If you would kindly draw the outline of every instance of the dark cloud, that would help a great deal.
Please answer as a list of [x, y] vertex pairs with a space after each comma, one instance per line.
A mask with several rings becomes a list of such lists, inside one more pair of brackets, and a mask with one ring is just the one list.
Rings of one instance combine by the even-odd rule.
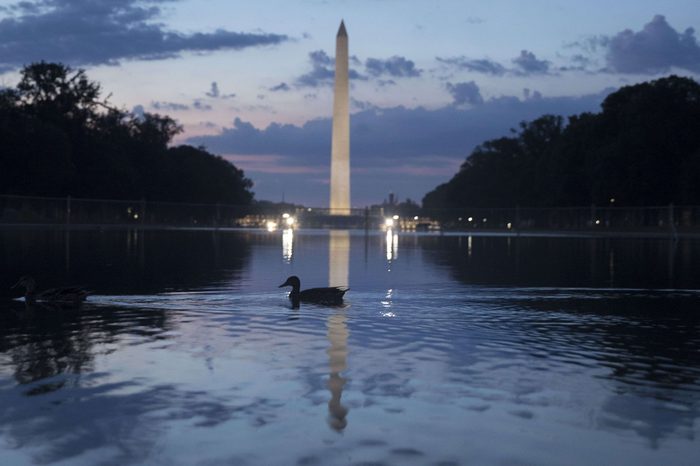
[[585, 71], [589, 70], [594, 63], [592, 59], [582, 54], [576, 54], [570, 57], [571, 65], [567, 66], [561, 68], [562, 71], [572, 70]]
[[513, 59], [512, 61], [516, 66], [516, 73], [525, 75], [536, 74], [549, 74], [550, 62], [546, 60], [538, 60], [534, 53], [526, 50], [522, 50], [519, 56]]
[[473, 81], [472, 81], [453, 84], [448, 82], [446, 86], [448, 91], [453, 98], [453, 105], [461, 106], [464, 105], [469, 105], [474, 106], [483, 104], [484, 101], [477, 84]]
[[141, 105], [139, 104], [132, 107], [131, 113], [138, 118], [143, 118], [146, 112], [145, 113], [145, 108]]
[[373, 58], [368, 58], [365, 63], [366, 69], [369, 74], [375, 77], [384, 76], [389, 76], [398, 78], [403, 77], [417, 77], [421, 75], [422, 70], [416, 68], [414, 62], [403, 57], [399, 56], [393, 56], [385, 60]]
[[285, 92], [291, 90], [291, 88], [287, 83], [283, 82], [281, 82], [281, 83], [277, 85], [270, 88], [269, 89], [270, 91], [275, 92], [283, 91]]
[[206, 92], [205, 94], [209, 97], [215, 98], [219, 97], [220, 93], [217, 82], [212, 82], [211, 85], [210, 91]]
[[492, 75], [497, 76], [501, 76], [507, 73], [508, 69], [499, 63], [488, 59], [469, 59], [463, 56], [446, 58], [436, 57], [437, 61], [447, 65], [453, 66], [459, 69], [463, 69], [468, 71]]
[[370, 102], [368, 101], [361, 101], [351, 97], [350, 102], [353, 108], [358, 110], [362, 110], [377, 109], [378, 107]]
[[[332, 86], [334, 81], [335, 72], [335, 68], [334, 58], [329, 56], [327, 53], [321, 50], [309, 52], [309, 60], [312, 66], [312, 70], [296, 79], [295, 84], [299, 87], [311, 87]], [[362, 75], [353, 69], [349, 69], [349, 78], [352, 80], [367, 80], [367, 77]]]
[[[384, 108], [368, 105], [367, 109], [351, 115], [351, 141], [354, 167], [370, 167], [379, 164], [391, 165], [417, 157], [436, 155], [462, 159], [478, 144], [487, 139], [502, 135], [521, 121], [533, 119], [547, 113], [567, 115], [596, 110], [609, 90], [603, 93], [577, 97], [544, 97], [521, 99], [511, 96], [490, 99], [477, 106], [463, 109], [452, 105], [433, 110], [422, 108], [408, 109], [404, 107]], [[330, 148], [331, 118], [320, 118], [309, 121], [302, 126], [274, 123], [262, 130], [237, 117], [232, 127], [224, 129], [219, 135], [190, 138], [188, 142], [196, 145], [203, 144], [218, 153], [231, 154], [272, 154], [284, 156], [283, 164], [313, 166], [327, 162]], [[478, 88], [471, 90], [472, 100], [478, 97]]]
[[695, 72], [700, 72], [700, 48], [693, 28], [688, 28], [682, 32], [677, 31], [668, 24], [664, 16], [658, 14], [638, 32], [627, 29], [604, 41], [607, 46], [606, 62], [610, 71], [622, 73], [654, 74], [668, 72], [673, 66]]
[[332, 85], [334, 77], [334, 64], [332, 59], [322, 50], [309, 52], [309, 60], [312, 66], [312, 70], [296, 79], [296, 84], [301, 87], [317, 87], [323, 85]]
[[536, 99], [541, 99], [544, 97], [543, 96], [540, 92], [536, 90], [532, 91], [528, 88], [524, 88], [523, 91], [523, 96], [525, 100]]
[[188, 110], [189, 106], [184, 104], [172, 102], [153, 101], [150, 103], [150, 107], [156, 110], [163, 111], [181, 111]]
[[233, 98], [237, 95], [235, 93], [225, 94], [221, 93], [217, 82], [215, 81], [211, 83], [209, 91], [205, 92], [206, 97], [214, 98], [227, 99]]
[[536, 57], [534, 53], [526, 50], [522, 50], [519, 56], [511, 60], [515, 67], [509, 68], [493, 60], [487, 58], [479, 59], [471, 59], [464, 56], [450, 57], [435, 57], [438, 62], [449, 67], [467, 71], [495, 76], [503, 76], [507, 74], [521, 76], [549, 74], [551, 63], [546, 60], [541, 60]]
[[203, 102], [199, 99], [195, 99], [192, 103], [192, 105], [187, 105], [176, 102], [165, 102], [155, 101], [151, 102], [151, 108], [163, 112], [181, 112], [187, 110], [193, 109], [203, 111], [211, 110], [212, 106]]
[[204, 111], [208, 111], [212, 109], [211, 105], [205, 103], [198, 99], [195, 99], [192, 104], [192, 107], [197, 110]]
[[[505, 135], [521, 121], [534, 119], [544, 114], [570, 115], [598, 109], [607, 92], [579, 97], [505, 97], [487, 100], [478, 106], [463, 108], [452, 105], [432, 110], [422, 108], [408, 109], [403, 107], [379, 108], [370, 105], [351, 116], [351, 144], [353, 203], [373, 202], [384, 198], [390, 188], [404, 197], [419, 199], [428, 191], [454, 174], [460, 164], [475, 146], [489, 139]], [[203, 145], [216, 153], [226, 155], [245, 171], [256, 182], [256, 193], [260, 199], [277, 199], [284, 190], [289, 199], [314, 205], [323, 204], [328, 194], [327, 181], [331, 142], [331, 119], [324, 118], [312, 120], [301, 126], [274, 123], [261, 130], [240, 119], [216, 135], [190, 138], [187, 142], [194, 145]]]
[[44, 60], [61, 62], [72, 65], [116, 64], [123, 60], [148, 60], [180, 57], [183, 52], [209, 52], [222, 49], [239, 49], [255, 46], [277, 44], [289, 40], [286, 35], [236, 32], [220, 29], [212, 33], [197, 33], [187, 34], [167, 29], [165, 25], [158, 21], [161, 15], [160, 4], [167, 0], [36, 0], [17, 3], [5, 10], [10, 12], [0, 22], [0, 68], [17, 68], [27, 63]]

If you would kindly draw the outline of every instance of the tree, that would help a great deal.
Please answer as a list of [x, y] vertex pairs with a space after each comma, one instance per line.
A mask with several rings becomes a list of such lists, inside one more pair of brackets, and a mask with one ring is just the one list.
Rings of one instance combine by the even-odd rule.
[[592, 204], [607, 205], [612, 197], [618, 205], [700, 204], [700, 190], [697, 186], [700, 173], [700, 85], [691, 78], [670, 77], [622, 88], [605, 99], [600, 114], [587, 113], [569, 117], [567, 126], [559, 116], [546, 115], [528, 123], [523, 122], [513, 136], [486, 141], [474, 150], [451, 180], [428, 193], [423, 200], [424, 207], [501, 207], [521, 205], [526, 206], [579, 206]]
[[96, 109], [100, 106], [107, 106], [106, 102], [98, 101], [101, 91], [99, 84], [88, 80], [84, 70], [74, 70], [62, 64], [42, 62], [29, 65], [22, 70], [21, 79], [17, 87], [17, 93], [20, 105], [44, 119], [51, 119], [66, 118], [83, 123], [88, 121], [96, 115]]
[[198, 202], [223, 202], [248, 205], [254, 195], [249, 191], [253, 183], [234, 165], [200, 148], [187, 146], [169, 147], [173, 137], [183, 130], [174, 119], [164, 115], [152, 114], [135, 115], [113, 107], [100, 98], [101, 86], [89, 80], [83, 70], [74, 70], [62, 64], [39, 62], [23, 68], [18, 88], [0, 90], [0, 162], [3, 167], [0, 178], [4, 192], [14, 194], [126, 199], [138, 199]]

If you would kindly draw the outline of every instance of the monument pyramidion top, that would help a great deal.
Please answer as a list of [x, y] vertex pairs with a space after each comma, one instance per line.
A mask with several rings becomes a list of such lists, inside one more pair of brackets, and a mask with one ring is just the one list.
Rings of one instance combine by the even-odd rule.
[[341, 20], [341, 23], [338, 31], [337, 36], [338, 37], [342, 36], [347, 37], [347, 32], [343, 20]]

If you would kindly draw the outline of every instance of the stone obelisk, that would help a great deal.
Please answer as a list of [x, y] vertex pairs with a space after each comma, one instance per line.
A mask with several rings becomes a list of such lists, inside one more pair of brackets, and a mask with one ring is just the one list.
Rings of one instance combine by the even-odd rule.
[[349, 118], [349, 67], [348, 38], [344, 23], [341, 21], [336, 40], [335, 73], [333, 119], [332, 136], [331, 162], [330, 201], [330, 214], [335, 215], [350, 215], [350, 174], [349, 153], [350, 149]]

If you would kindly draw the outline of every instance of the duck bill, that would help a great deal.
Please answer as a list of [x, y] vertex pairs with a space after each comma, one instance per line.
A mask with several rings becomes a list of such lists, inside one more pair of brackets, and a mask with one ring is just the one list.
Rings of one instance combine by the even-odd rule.
[[281, 288], [283, 287], [288, 286], [290, 285], [286, 282], [282, 284], [277, 288]]

